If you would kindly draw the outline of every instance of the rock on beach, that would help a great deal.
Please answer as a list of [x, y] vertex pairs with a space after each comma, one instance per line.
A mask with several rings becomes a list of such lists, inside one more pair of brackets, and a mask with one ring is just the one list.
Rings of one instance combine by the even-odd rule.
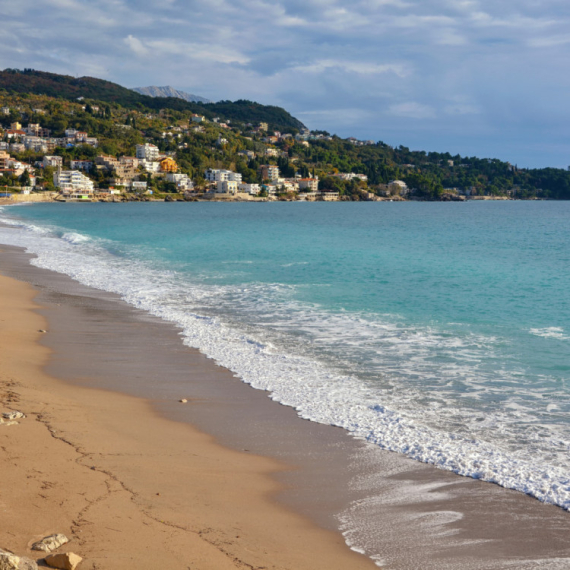
[[52, 551], [69, 542], [69, 539], [65, 535], [61, 534], [54, 534], [43, 538], [39, 541], [35, 542], [32, 546], [32, 550], [36, 550], [41, 551], [48, 553]]
[[11, 552], [0, 549], [0, 570], [39, 570], [36, 562], [27, 558], [17, 556]]
[[70, 552], [71, 553], [59, 553], [61, 554], [50, 555], [45, 558], [45, 562], [51, 567], [63, 570], [75, 570], [79, 564], [83, 560], [80, 556], [74, 553]]

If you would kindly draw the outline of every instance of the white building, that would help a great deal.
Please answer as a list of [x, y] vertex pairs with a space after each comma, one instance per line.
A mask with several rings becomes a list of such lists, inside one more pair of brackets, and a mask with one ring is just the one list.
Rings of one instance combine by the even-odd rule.
[[170, 182], [175, 183], [178, 189], [183, 190], [193, 189], [193, 183], [187, 174], [179, 173], [166, 173], [166, 179]]
[[362, 174], [350, 173], [337, 173], [339, 174], [334, 174], [334, 176], [347, 181], [354, 179], [358, 179], [366, 182], [368, 179], [367, 175]]
[[306, 179], [301, 179], [297, 180], [300, 191], [304, 190], [308, 190], [310, 192], [318, 192], [318, 178], [304, 178]]
[[63, 164], [63, 158], [59, 156], [44, 156], [43, 160], [43, 164], [44, 168], [47, 167], [56, 167], [54, 168], [61, 167]]
[[91, 170], [93, 166], [93, 162], [91, 161], [79, 160], [72, 160], [71, 159], [70, 164], [72, 170], [80, 170], [89, 171]]
[[217, 183], [215, 193], [231, 194], [237, 194], [238, 190], [238, 182], [234, 181], [224, 180], [226, 181], [218, 181]]
[[229, 170], [217, 169], [209, 169], [205, 171], [205, 179], [211, 182], [230, 181], [238, 183], [238, 184], [242, 182], [242, 175]]
[[257, 195], [260, 193], [261, 189], [259, 184], [252, 184], [242, 183], [238, 185], [238, 189], [239, 193], [245, 193], [253, 195]]
[[155, 145], [147, 143], [148, 144], [140, 145], [136, 145], [136, 158], [140, 159], [151, 160], [157, 160], [159, 155], [159, 149]]
[[145, 181], [131, 181], [131, 187], [134, 192], [146, 192], [147, 188], [147, 182]]
[[67, 170], [65, 171], [59, 170], [55, 172], [53, 177], [54, 185], [59, 188], [62, 193], [92, 193], [94, 189], [94, 185], [93, 181], [79, 171], [75, 170]]
[[144, 159], [140, 159], [140, 166], [142, 166], [145, 170], [146, 171], [150, 173], [158, 173], [160, 170], [160, 163], [156, 161], [153, 161]]

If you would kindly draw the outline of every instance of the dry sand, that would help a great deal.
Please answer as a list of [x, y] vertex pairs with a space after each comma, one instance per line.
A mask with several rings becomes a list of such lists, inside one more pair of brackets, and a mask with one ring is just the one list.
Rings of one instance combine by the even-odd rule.
[[46, 535], [60, 531], [72, 540], [58, 551], [74, 551], [85, 559], [79, 568], [90, 569], [297, 569], [326, 570], [376, 567], [370, 560], [349, 550], [340, 534], [324, 530], [271, 500], [280, 488], [272, 476], [288, 468], [275, 460], [227, 449], [193, 427], [158, 417], [147, 400], [105, 391], [69, 385], [42, 372], [51, 352], [37, 343], [48, 325], [37, 312], [33, 299], [36, 293], [30, 285], [0, 276], [0, 411], [20, 410], [28, 416], [16, 425], [0, 425], [0, 547], [34, 558], [42, 557], [30, 550], [31, 543]]

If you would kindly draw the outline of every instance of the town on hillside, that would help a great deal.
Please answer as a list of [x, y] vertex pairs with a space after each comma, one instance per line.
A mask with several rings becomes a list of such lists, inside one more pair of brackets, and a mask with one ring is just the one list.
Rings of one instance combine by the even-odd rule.
[[500, 161], [412, 151], [402, 146], [394, 148], [381, 142], [332, 136], [328, 133], [285, 124], [247, 121], [247, 105], [239, 108], [244, 120], [202, 115], [187, 110], [127, 108], [116, 103], [80, 98], [69, 100], [28, 93], [17, 94], [0, 90], [0, 198], [5, 200], [106, 201], [283, 201], [371, 201], [496, 199], [557, 197], [567, 192], [568, 178], [565, 171], [554, 169], [530, 171]]
[[[177, 163], [175, 152], [161, 152], [158, 146], [150, 142], [135, 145], [135, 156], [97, 154], [92, 158], [67, 159], [55, 153], [59, 149], [70, 149], [86, 145], [94, 149], [98, 149], [98, 139], [86, 132], [71, 128], [65, 129], [63, 137], [52, 137], [50, 129], [42, 127], [40, 123], [29, 123], [24, 127], [18, 122], [13, 122], [3, 133], [3, 139], [0, 143], [0, 175], [17, 180], [20, 186], [4, 186], [4, 196], [15, 193], [28, 196], [33, 192], [42, 192], [51, 186], [46, 181], [46, 175], [50, 172], [53, 185], [52, 198], [57, 201], [122, 201], [121, 197], [128, 199], [154, 196], [153, 180], [170, 183], [171, 193], [182, 194], [185, 199], [224, 200], [278, 200], [337, 201], [341, 199], [340, 193], [332, 189], [319, 189], [319, 175], [304, 176], [297, 171], [285, 176], [278, 166], [269, 161], [282, 158], [293, 164], [297, 158], [278, 148], [279, 143], [293, 139], [302, 146], [308, 146], [310, 140], [331, 139], [326, 135], [311, 133], [307, 128], [295, 135], [275, 131], [268, 135], [268, 125], [264, 122], [252, 128], [252, 133], [265, 143], [259, 154], [251, 150], [242, 150], [237, 152], [250, 162], [258, 158], [268, 159], [257, 168], [257, 181], [245, 181], [241, 173], [221, 168], [209, 168], [203, 172], [198, 186], [187, 173], [182, 172]], [[204, 132], [204, 127], [197, 126], [185, 128], [169, 125], [161, 137], [181, 137]], [[404, 181], [394, 180], [385, 185], [384, 197], [405, 197], [409, 191]], [[331, 172], [330, 176], [346, 181], [358, 181], [365, 189], [368, 176], [364, 174]], [[27, 152], [43, 153], [41, 160], [25, 161], [18, 157]], [[207, 121], [203, 116], [193, 115], [191, 121], [198, 125]], [[220, 135], [215, 144], [222, 147], [228, 144], [228, 139]], [[232, 129], [228, 124], [213, 120], [220, 129]], [[351, 144], [374, 144], [372, 140], [364, 142], [349, 138]], [[382, 199], [371, 192], [365, 192], [368, 200]], [[10, 108], [4, 106], [0, 111], [5, 114], [10, 114]]]

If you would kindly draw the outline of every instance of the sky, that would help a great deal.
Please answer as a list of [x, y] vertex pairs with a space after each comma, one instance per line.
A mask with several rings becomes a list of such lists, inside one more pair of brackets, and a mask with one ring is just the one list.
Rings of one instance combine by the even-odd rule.
[[421, 150], [501, 159], [528, 168], [549, 166], [567, 168], [570, 164], [570, 4], [569, 0], [239, 0], [17, 0], [0, 0], [0, 68], [31, 68], [63, 74], [104, 78], [128, 87], [169, 85], [213, 100], [248, 99], [284, 107], [311, 128]]

